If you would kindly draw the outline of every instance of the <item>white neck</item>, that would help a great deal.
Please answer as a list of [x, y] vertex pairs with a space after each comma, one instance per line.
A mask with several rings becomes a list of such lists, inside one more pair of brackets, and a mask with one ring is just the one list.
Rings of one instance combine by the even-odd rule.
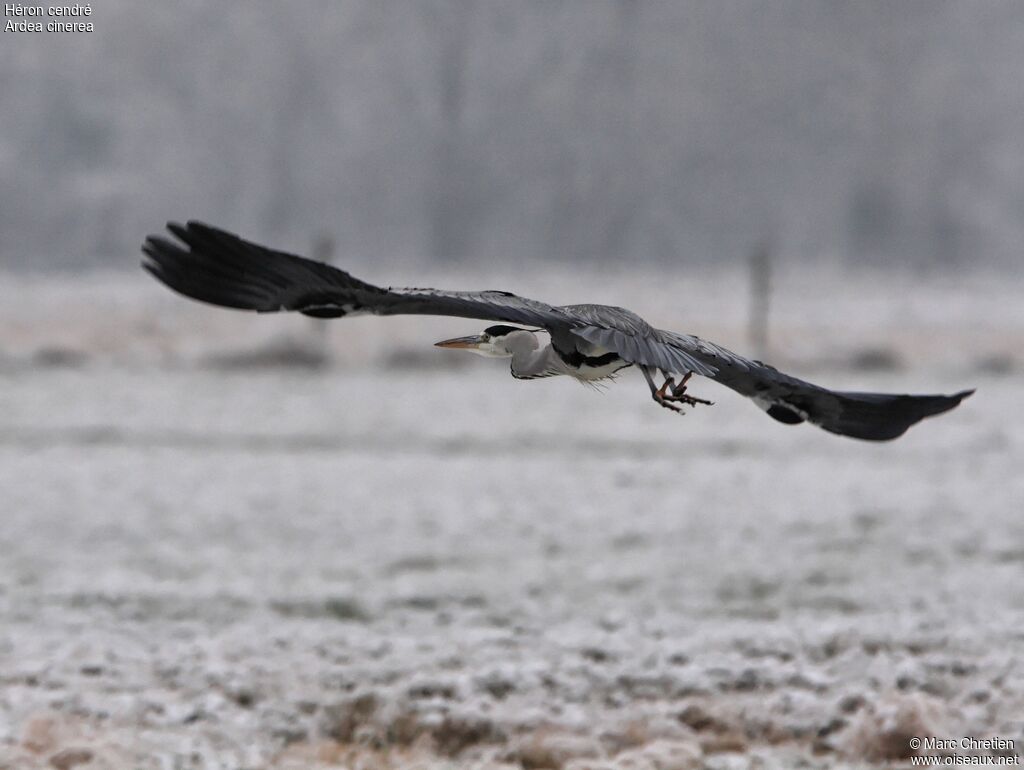
[[511, 334], [505, 341], [505, 346], [512, 354], [511, 370], [514, 376], [521, 378], [528, 378], [553, 374], [554, 364], [557, 358], [550, 343], [538, 348], [538, 341], [535, 335], [529, 332]]

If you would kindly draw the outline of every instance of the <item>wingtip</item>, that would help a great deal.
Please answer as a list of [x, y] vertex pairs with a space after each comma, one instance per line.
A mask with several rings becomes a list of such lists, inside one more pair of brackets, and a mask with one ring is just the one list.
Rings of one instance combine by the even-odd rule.
[[156, 250], [159, 239], [160, 241], [160, 236], [154, 234], [150, 234], [143, 241], [141, 248], [144, 253], [151, 255], [154, 250]]
[[[193, 219], [188, 219], [184, 227], [185, 231], [203, 236], [207, 236], [221, 234], [234, 235], [232, 234], [199, 220]], [[237, 238], [239, 236], [233, 236]]]
[[183, 242], [187, 243], [188, 227], [182, 225], [178, 222], [170, 221], [166, 224], [167, 230]]
[[[189, 244], [189, 236], [194, 233], [207, 234], [215, 230], [215, 229], [201, 221], [193, 219], [188, 219], [183, 225], [180, 221], [170, 220], [166, 222], [166, 230], [176, 237], [182, 243]], [[161, 240], [162, 236], [150, 234], [146, 240], [147, 243]]]

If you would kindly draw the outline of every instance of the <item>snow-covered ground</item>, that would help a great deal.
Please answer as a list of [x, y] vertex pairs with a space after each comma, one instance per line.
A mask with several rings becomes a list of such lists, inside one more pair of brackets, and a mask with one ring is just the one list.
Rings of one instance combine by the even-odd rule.
[[[978, 278], [783, 281], [774, 300], [773, 361], [812, 380], [846, 388], [928, 392], [980, 388], [955, 412], [919, 425], [898, 442], [876, 445], [775, 423], [747, 402], [707, 381], [693, 391], [718, 402], [680, 419], [652, 405], [640, 376], [629, 372], [603, 393], [561, 380], [517, 383], [500, 363], [431, 349], [434, 340], [478, 330], [479, 323], [454, 319], [355, 319], [331, 326], [328, 338], [304, 319], [257, 318], [187, 303], [141, 277], [3, 278], [0, 289], [0, 768], [252, 768], [464, 766], [673, 768], [840, 767], [896, 761], [910, 736], [1024, 738], [1024, 426], [1019, 407], [1024, 310], [1019, 283]], [[742, 276], [687, 277], [682, 287], [598, 274], [582, 286], [555, 275], [547, 292], [493, 277], [482, 283], [562, 301], [608, 301], [634, 308], [662, 327], [695, 332], [744, 351]], [[284, 365], [280, 351], [296, 339], [308, 346], [307, 364], [326, 350], [332, 363], [318, 368]]]

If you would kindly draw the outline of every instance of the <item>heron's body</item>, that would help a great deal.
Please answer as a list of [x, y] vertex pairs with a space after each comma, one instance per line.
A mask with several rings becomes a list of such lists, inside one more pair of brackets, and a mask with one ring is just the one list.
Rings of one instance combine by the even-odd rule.
[[518, 355], [513, 353], [510, 369], [513, 377], [524, 380], [555, 376], [570, 376], [584, 383], [593, 383], [612, 378], [619, 371], [633, 365], [623, 359], [616, 353], [582, 340], [574, 345], [573, 351], [559, 351], [551, 342], [533, 350], [528, 350]]
[[[483, 334], [439, 342], [441, 347], [464, 348], [488, 357], [510, 358], [513, 377], [527, 379], [566, 375], [591, 384], [609, 378], [628, 366], [640, 368], [657, 403], [680, 412], [680, 404], [710, 404], [687, 394], [687, 381], [695, 374], [712, 379], [749, 398], [776, 420], [790, 425], [808, 421], [834, 433], [869, 440], [894, 439], [923, 418], [951, 410], [973, 391], [964, 391], [951, 395], [906, 395], [831, 391], [782, 373], [762, 362], [750, 360], [694, 336], [656, 329], [632, 311], [612, 306], [590, 304], [554, 306], [502, 291], [465, 292], [418, 288], [386, 289], [366, 283], [337, 268], [242, 240], [233, 234], [192, 221], [185, 227], [171, 223], [167, 226], [186, 248], [162, 237], [150, 236], [143, 248], [149, 259], [143, 266], [171, 288], [187, 296], [220, 306], [263, 312], [295, 311], [318, 318], [338, 318], [354, 315], [426, 314], [481, 319], [536, 328], [530, 329], [501, 325], [489, 327]], [[547, 331], [549, 342], [537, 337], [539, 330]], [[659, 373], [665, 378], [660, 388], [655, 381]]]
[[565, 368], [565, 373], [584, 382], [597, 382], [608, 379], [612, 379], [618, 372], [634, 365], [629, 362], [625, 361], [615, 352], [596, 346], [586, 346], [591, 348], [585, 352], [580, 351], [574, 356], [557, 356]]

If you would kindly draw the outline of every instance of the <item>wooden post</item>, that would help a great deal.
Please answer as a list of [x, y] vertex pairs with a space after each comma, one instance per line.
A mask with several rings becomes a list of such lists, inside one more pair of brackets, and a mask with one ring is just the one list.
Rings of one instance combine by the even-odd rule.
[[[335, 240], [329, 233], [322, 233], [315, 239], [312, 249], [312, 259], [331, 265], [335, 249]], [[315, 352], [326, 358], [327, 354], [327, 341], [328, 319], [311, 318], [313, 335], [313, 343]]]
[[770, 305], [772, 248], [767, 241], [761, 241], [752, 251], [749, 263], [750, 269], [750, 305], [748, 321], [748, 335], [753, 354], [762, 359], [769, 354], [769, 315]]

